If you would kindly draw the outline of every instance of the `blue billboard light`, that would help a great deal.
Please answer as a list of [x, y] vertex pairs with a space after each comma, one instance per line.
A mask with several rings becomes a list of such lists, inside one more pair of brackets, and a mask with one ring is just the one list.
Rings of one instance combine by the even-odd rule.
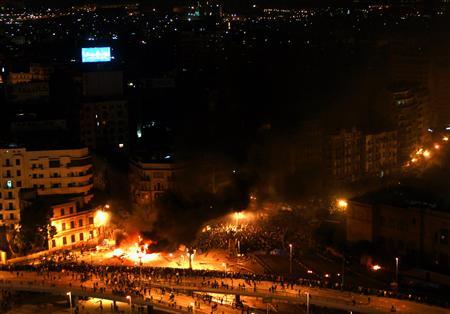
[[92, 47], [88, 48], [82, 48], [82, 63], [97, 62], [110, 62], [111, 60], [111, 51], [110, 47]]

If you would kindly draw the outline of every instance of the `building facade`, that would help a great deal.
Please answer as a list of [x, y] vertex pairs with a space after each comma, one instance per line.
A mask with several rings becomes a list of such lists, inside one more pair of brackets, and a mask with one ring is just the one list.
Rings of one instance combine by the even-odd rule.
[[0, 224], [12, 228], [20, 222], [20, 200], [19, 193], [22, 188], [35, 189], [38, 195], [79, 195], [83, 197], [86, 203], [92, 198], [92, 165], [90, 156], [87, 148], [60, 149], [46, 150], [28, 150], [23, 147], [8, 147], [0, 149], [0, 155], [1, 165], [0, 170], [2, 177], [0, 192]]
[[429, 104], [429, 97], [427, 91], [420, 88], [398, 87], [394, 89], [392, 93], [394, 105], [396, 112], [398, 135], [398, 145], [399, 149], [398, 154], [399, 161], [402, 163], [409, 160], [411, 154], [423, 145], [426, 139], [428, 126]]
[[129, 147], [129, 131], [128, 110], [126, 102], [122, 100], [109, 100], [105, 101], [84, 102], [81, 106], [80, 119], [80, 136], [82, 143], [93, 149], [105, 149], [117, 151], [128, 151]]
[[398, 144], [396, 131], [384, 131], [384, 132], [365, 134], [363, 146], [363, 150], [364, 174], [371, 176], [378, 176], [382, 177], [385, 175], [389, 175], [395, 171], [398, 167], [398, 158], [397, 154]]
[[149, 205], [152, 203], [166, 191], [174, 188], [175, 175], [178, 170], [176, 165], [169, 158], [165, 160], [155, 160], [151, 159], [147, 160], [137, 157], [133, 157], [130, 162], [130, 187], [133, 200], [136, 204], [143, 205]]
[[339, 180], [354, 181], [360, 178], [362, 174], [361, 168], [362, 162], [362, 141], [363, 137], [361, 131], [354, 128], [350, 131], [342, 130], [337, 134], [331, 135], [329, 141], [328, 149], [330, 173], [334, 179]]
[[449, 241], [450, 219], [450, 210], [431, 201], [415, 200], [414, 196], [420, 195], [420, 193], [410, 193], [402, 191], [392, 193], [384, 191], [377, 195], [370, 195], [350, 201], [347, 214], [347, 241], [352, 243], [364, 241], [374, 243], [392, 253], [407, 257], [419, 264], [443, 270], [450, 270], [450, 245]]
[[87, 210], [80, 210], [78, 205], [74, 200], [66, 203], [56, 205], [52, 207], [53, 216], [50, 220], [50, 225], [55, 228], [55, 233], [53, 237], [49, 237], [48, 245], [49, 249], [53, 249], [82, 244], [86, 244], [94, 241], [100, 236], [100, 230], [95, 221], [95, 212], [93, 209]]

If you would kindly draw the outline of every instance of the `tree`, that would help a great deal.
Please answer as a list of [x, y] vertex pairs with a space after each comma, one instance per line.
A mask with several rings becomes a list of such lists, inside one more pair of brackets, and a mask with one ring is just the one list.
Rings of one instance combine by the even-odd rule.
[[50, 203], [43, 199], [37, 199], [29, 206], [21, 210], [21, 218], [19, 231], [14, 234], [11, 239], [13, 241], [10, 245], [10, 249], [12, 249], [12, 253], [23, 255], [48, 249], [48, 237], [54, 235], [56, 232], [55, 228], [50, 225], [50, 219], [52, 215]]

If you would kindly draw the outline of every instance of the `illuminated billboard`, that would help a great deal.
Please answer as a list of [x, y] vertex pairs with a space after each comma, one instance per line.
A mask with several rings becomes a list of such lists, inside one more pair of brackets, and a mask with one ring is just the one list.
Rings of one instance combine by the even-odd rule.
[[111, 51], [110, 47], [91, 47], [87, 48], [82, 48], [82, 63], [99, 62], [107, 62], [111, 61]]

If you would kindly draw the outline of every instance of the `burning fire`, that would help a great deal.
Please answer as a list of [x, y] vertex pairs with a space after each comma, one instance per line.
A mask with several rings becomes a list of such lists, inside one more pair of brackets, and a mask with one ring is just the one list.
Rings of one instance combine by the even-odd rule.
[[110, 258], [114, 258], [112, 257], [127, 259], [135, 263], [141, 264], [151, 262], [160, 259], [160, 253], [156, 252], [151, 252], [150, 247], [154, 242], [150, 240], [144, 241], [140, 235], [138, 235], [137, 240], [129, 242], [130, 241], [123, 241], [120, 246], [112, 251], [109, 255]]

